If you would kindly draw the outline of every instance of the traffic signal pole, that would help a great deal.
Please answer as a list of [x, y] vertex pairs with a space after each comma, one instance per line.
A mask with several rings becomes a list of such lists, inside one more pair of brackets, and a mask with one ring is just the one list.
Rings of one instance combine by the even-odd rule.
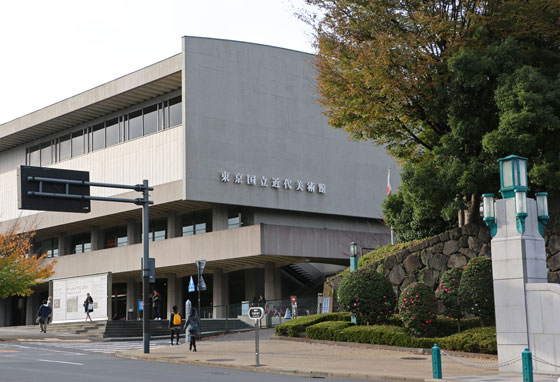
[[143, 194], [143, 198], [142, 202], [143, 208], [143, 217], [142, 221], [143, 233], [143, 267], [142, 271], [143, 289], [143, 302], [144, 306], [143, 315], [143, 337], [144, 353], [146, 354], [150, 352], [150, 338], [149, 321], [151, 309], [151, 302], [149, 298], [150, 289], [149, 278], [149, 201], [149, 191], [148, 180], [143, 180], [142, 190]]

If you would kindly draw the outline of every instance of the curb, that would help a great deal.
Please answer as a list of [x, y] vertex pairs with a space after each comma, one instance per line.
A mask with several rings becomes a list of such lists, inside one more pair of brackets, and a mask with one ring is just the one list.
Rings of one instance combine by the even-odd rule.
[[[412, 353], [422, 355], [431, 355], [432, 353], [431, 349], [401, 347], [386, 345], [381, 345], [362, 343], [356, 343], [336, 341], [322, 340], [294, 337], [272, 336], [271, 340], [299, 342], [321, 344], [336, 346], [384, 350], [388, 350]], [[445, 351], [449, 354], [462, 357], [469, 358], [487, 359], [492, 360], [497, 360], [497, 355], [478, 353], [472, 353], [457, 351]]]
[[340, 373], [312, 371], [290, 370], [268, 367], [266, 365], [258, 366], [250, 366], [226, 364], [203, 361], [193, 361], [185, 359], [173, 359], [166, 357], [132, 356], [119, 352], [112, 355], [119, 358], [143, 361], [160, 362], [193, 365], [238, 370], [250, 371], [264, 373], [299, 376], [324, 379], [328, 378], [341, 379], [346, 378], [360, 380], [367, 380], [391, 382], [425, 382], [426, 378], [406, 377], [400, 377], [380, 375], [353, 373]]

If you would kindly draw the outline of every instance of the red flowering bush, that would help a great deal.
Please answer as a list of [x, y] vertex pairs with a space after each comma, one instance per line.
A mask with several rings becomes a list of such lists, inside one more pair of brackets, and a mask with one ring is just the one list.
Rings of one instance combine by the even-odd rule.
[[459, 289], [459, 296], [461, 303], [461, 307], [465, 313], [473, 315], [480, 318], [482, 324], [485, 326], [493, 324], [495, 320], [494, 295], [493, 291], [492, 260], [488, 257], [478, 257], [469, 261], [463, 273]]
[[463, 272], [464, 267], [460, 267], [449, 270], [442, 275], [440, 284], [439, 286], [441, 294], [439, 297], [439, 301], [445, 309], [445, 313], [448, 317], [456, 319], [461, 319], [463, 316], [460, 304], [459, 293], [459, 287]]
[[375, 324], [384, 323], [394, 312], [396, 297], [391, 284], [383, 275], [379, 273], [372, 267], [364, 267], [342, 276], [337, 293], [340, 306], [346, 311], [352, 312], [357, 318], [359, 324]]
[[427, 285], [422, 283], [412, 283], [401, 292], [398, 305], [400, 317], [405, 327], [411, 335], [427, 337], [433, 334], [433, 323], [436, 318], [437, 304], [436, 298], [433, 289]]

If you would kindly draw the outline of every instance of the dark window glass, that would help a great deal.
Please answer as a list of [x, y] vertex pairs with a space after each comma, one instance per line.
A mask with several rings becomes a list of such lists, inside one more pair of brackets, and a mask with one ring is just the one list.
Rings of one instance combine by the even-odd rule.
[[207, 232], [206, 225], [206, 223], [197, 223], [195, 227], [195, 233], [198, 234], [202, 234]]
[[181, 97], [177, 97], [170, 100], [169, 101], [169, 127], [173, 127], [182, 124], [182, 106]]
[[144, 115], [144, 135], [147, 135], [153, 133], [157, 131], [157, 105], [154, 105], [143, 109]]
[[62, 136], [59, 140], [59, 159], [60, 161], [68, 159], [71, 157], [71, 142], [70, 135]]
[[39, 247], [37, 252], [41, 255], [45, 255], [46, 254], [48, 258], [54, 257], [58, 257], [59, 254], [58, 249], [58, 239], [54, 238], [54, 239], [45, 240], [40, 243]]
[[127, 228], [126, 226], [121, 226], [121, 227], [113, 228], [105, 231], [105, 248], [122, 247], [128, 245]]
[[92, 140], [93, 138], [92, 147], [93, 151], [95, 151], [101, 149], [105, 147], [105, 132], [104, 123], [101, 123], [94, 126], [93, 125], [92, 134]]
[[143, 134], [142, 117], [142, 111], [140, 110], [129, 114], [129, 120], [128, 139], [134, 139], [142, 136]]
[[84, 146], [83, 131], [79, 130], [81, 131], [73, 132], [72, 135], [72, 157], [75, 157], [84, 154]]
[[194, 227], [191, 223], [190, 225], [186, 225], [182, 227], [182, 236], [189, 236], [194, 235]]
[[34, 146], [29, 149], [29, 154], [28, 165], [33, 166], [40, 166], [40, 146], [38, 145]]
[[241, 227], [241, 215], [238, 209], [230, 209], [228, 212], [228, 229], [232, 229]]
[[45, 166], [51, 164], [52, 162], [52, 150], [51, 146], [50, 141], [49, 142], [41, 144], [41, 157], [40, 162], [41, 160], [41, 166]]
[[204, 210], [202, 211], [198, 211], [192, 214], [184, 215], [182, 218], [182, 235], [187, 236], [201, 234], [212, 231], [211, 216], [211, 210]]
[[85, 234], [76, 235], [71, 238], [71, 241], [72, 253], [78, 254], [91, 251], [91, 234], [89, 233], [83, 233]]
[[119, 128], [118, 119], [116, 118], [106, 122], [106, 129], [105, 127], [106, 135], [106, 147], [108, 147], [119, 143]]
[[165, 220], [158, 220], [150, 222], [150, 241], [156, 241], [165, 240], [167, 236], [167, 221]]

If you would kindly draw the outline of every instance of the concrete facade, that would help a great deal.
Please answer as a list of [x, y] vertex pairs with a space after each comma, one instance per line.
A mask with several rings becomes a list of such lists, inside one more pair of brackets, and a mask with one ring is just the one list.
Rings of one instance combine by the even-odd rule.
[[[209, 290], [202, 295], [202, 306], [212, 305], [214, 318], [226, 314], [216, 307], [238, 303], [264, 293], [267, 301], [284, 299], [296, 291], [305, 294], [317, 280], [298, 267], [297, 263], [347, 265], [348, 242], [357, 241], [362, 247], [374, 248], [390, 241], [389, 229], [381, 222], [381, 202], [385, 196], [387, 168], [393, 169], [393, 187], [399, 187], [396, 166], [383, 149], [364, 142], [349, 142], [344, 132], [331, 129], [317, 100], [316, 74], [313, 55], [261, 45], [223, 40], [183, 37], [182, 53], [0, 126], [0, 233], [17, 223], [24, 229], [31, 227], [36, 231], [36, 252], [55, 246], [51, 255], [57, 258], [53, 279], [73, 277], [110, 272], [113, 286], [108, 306], [117, 318], [137, 318], [141, 291], [139, 266], [142, 255], [141, 208], [131, 204], [92, 201], [89, 214], [17, 210], [17, 167], [39, 161], [42, 166], [89, 171], [91, 181], [136, 185], [146, 178], [154, 189], [149, 198], [155, 202], [150, 209], [150, 257], [156, 258], [156, 282], [154, 286], [163, 296], [162, 312], [166, 317], [174, 304], [182, 310], [186, 299], [197, 300], [185, 290], [190, 276], [196, 276], [195, 260], [206, 259]], [[5, 307], [0, 325], [15, 325], [22, 321], [11, 311], [22, 304], [10, 299], [0, 301]], [[92, 187], [91, 195], [137, 198], [139, 193]], [[31, 321], [35, 300], [25, 300], [25, 322]], [[109, 143], [110, 127], [118, 126], [118, 142]], [[71, 137], [71, 155], [62, 157], [67, 138]], [[37, 296], [49, 293], [47, 284], [37, 286]], [[180, 122], [174, 122], [175, 110], [179, 110]]]

